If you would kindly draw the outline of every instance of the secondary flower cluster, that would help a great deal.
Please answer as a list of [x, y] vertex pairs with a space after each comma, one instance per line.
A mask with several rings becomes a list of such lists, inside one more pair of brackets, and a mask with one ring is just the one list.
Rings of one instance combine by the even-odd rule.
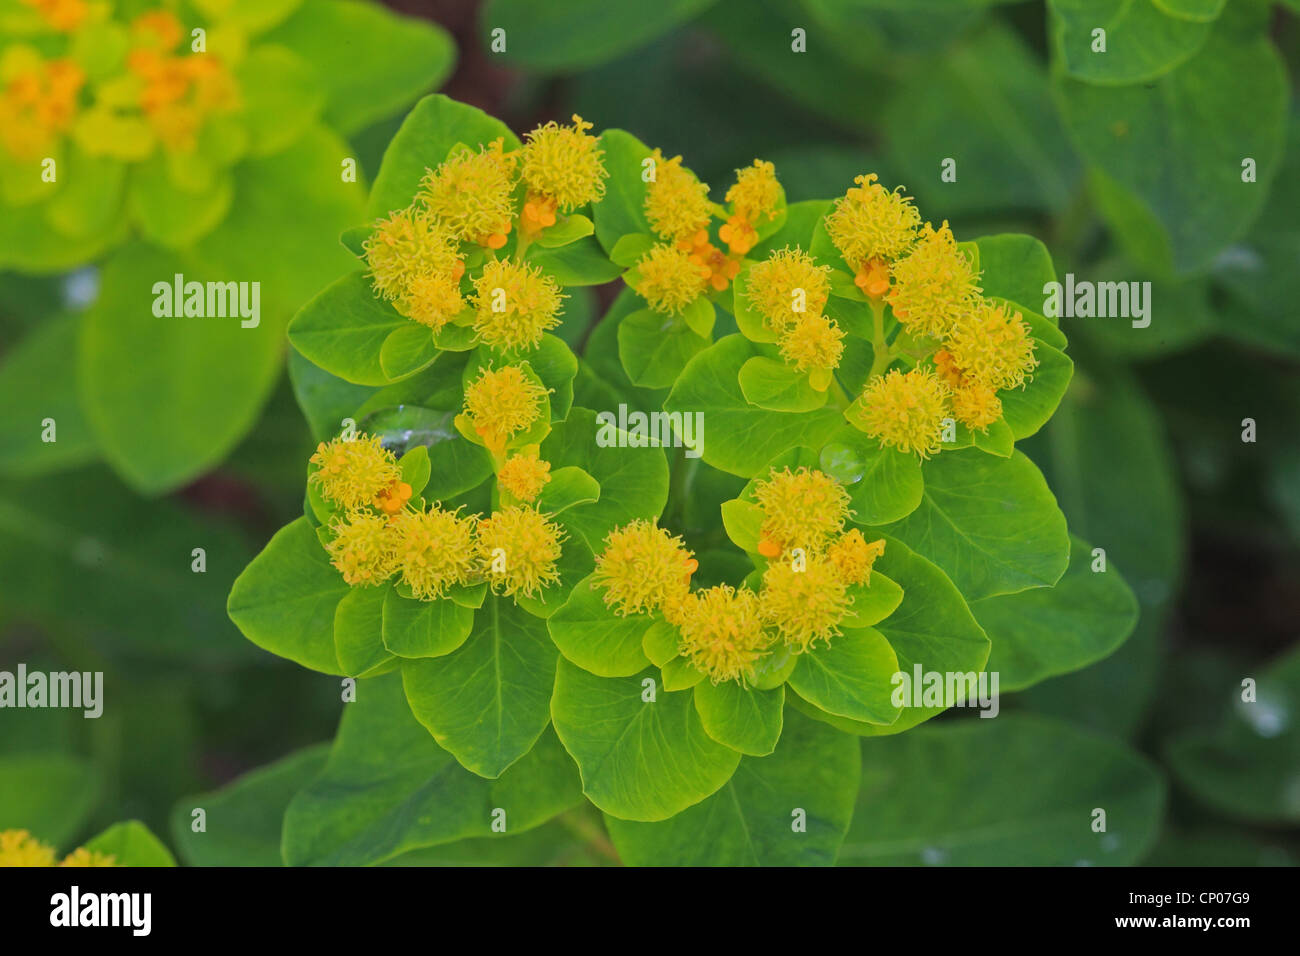
[[[545, 332], [559, 325], [564, 296], [555, 280], [521, 258], [528, 245], [557, 223], [557, 217], [602, 199], [607, 175], [598, 141], [587, 132], [592, 126], [575, 115], [571, 126], [548, 123], [528, 133], [522, 148], [507, 151], [501, 138], [476, 150], [459, 146], [436, 168], [427, 170], [412, 204], [378, 221], [363, 246], [374, 290], [401, 314], [438, 332], [449, 323], [473, 327], [476, 341], [495, 349], [535, 348]], [[498, 258], [515, 231], [513, 255]], [[477, 276], [466, 272], [482, 262]]]
[[722, 585], [692, 591], [689, 580], [699, 565], [681, 539], [651, 522], [640, 519], [610, 533], [596, 562], [595, 585], [604, 591], [604, 602], [619, 615], [659, 613], [678, 630], [680, 654], [715, 684], [728, 680], [748, 683], [758, 662], [781, 645], [796, 654], [810, 650], [818, 640], [829, 644], [852, 607], [851, 587], [869, 584], [873, 563], [884, 551], [883, 540], [868, 543], [858, 529], [843, 530], [848, 514], [848, 496], [833, 478], [817, 470], [784, 468], [755, 485], [755, 498], [763, 515], [758, 551], [769, 560], [758, 591]]
[[[109, 5], [67, 0], [22, 0], [37, 13], [49, 31], [97, 38], [69, 44], [68, 56], [48, 56], [57, 43], [11, 44], [0, 54], [0, 146], [11, 160], [22, 162], [54, 155], [67, 136], [84, 154], [134, 162], [147, 158], [159, 143], [174, 153], [194, 153], [210, 118], [237, 110], [241, 104], [238, 86], [219, 54], [183, 47], [189, 33], [174, 13], [160, 8], [140, 13], [124, 28], [111, 19]], [[95, 47], [95, 56], [88, 60], [81, 51]], [[99, 35], [122, 39], [120, 43], [99, 40]]]
[[824, 221], [827, 234], [855, 275], [855, 282], [877, 311], [887, 304], [914, 346], [915, 366], [906, 372], [894, 369], [870, 379], [849, 421], [885, 444], [926, 457], [939, 450], [944, 420], [950, 417], [973, 429], [985, 430], [1003, 415], [998, 391], [1023, 386], [1037, 363], [1031, 332], [1019, 313], [982, 295], [977, 271], [956, 242], [946, 221], [937, 229], [922, 221], [910, 198], [883, 188], [873, 175], [864, 175], [835, 205]]
[[[743, 256], [758, 242], [758, 229], [778, 217], [784, 195], [771, 163], [759, 160], [737, 172], [737, 179], [725, 195], [726, 209], [708, 199], [708, 187], [681, 165], [681, 156], [665, 159], [658, 148], [651, 155], [653, 174], [646, 187], [644, 212], [652, 230], [659, 239], [636, 263], [631, 284], [655, 311], [677, 315], [710, 289], [720, 293], [738, 276]], [[718, 228], [718, 239], [727, 251], [714, 244], [708, 231], [715, 217], [724, 220]]]
[[112, 867], [117, 865], [114, 856], [79, 848], [66, 856], [62, 861], [58, 861], [54, 848], [42, 843], [30, 835], [27, 830], [11, 829], [0, 831], [0, 867]]
[[844, 333], [835, 320], [822, 314], [830, 295], [830, 266], [817, 264], [813, 257], [797, 247], [787, 247], [776, 251], [750, 269], [745, 287], [745, 297], [751, 306], [761, 314], [766, 328], [775, 336], [782, 358], [801, 372], [811, 371], [811, 383], [821, 391], [829, 385], [832, 371], [838, 367], [843, 351]]
[[374, 435], [321, 442], [311, 460], [310, 480], [322, 496], [344, 512], [330, 524], [326, 551], [347, 584], [358, 587], [377, 586], [395, 577], [415, 598], [426, 602], [446, 597], [453, 589], [487, 582], [496, 593], [534, 598], [559, 579], [558, 562], [561, 555], [562, 530], [532, 504], [549, 478], [549, 464], [537, 459], [535, 446], [501, 465], [503, 504], [487, 517], [412, 500], [412, 487], [402, 479], [401, 465]]

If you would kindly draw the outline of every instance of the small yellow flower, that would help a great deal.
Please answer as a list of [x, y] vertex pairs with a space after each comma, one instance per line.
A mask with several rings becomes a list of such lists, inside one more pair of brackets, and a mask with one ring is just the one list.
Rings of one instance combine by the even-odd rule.
[[86, 0], [21, 0], [24, 4], [35, 9], [50, 27], [61, 32], [71, 33], [79, 27], [90, 10]]
[[903, 196], [896, 190], [891, 192], [878, 183], [875, 173], [855, 177], [856, 187], [849, 189], [824, 220], [826, 232], [845, 260], [857, 273], [872, 259], [892, 261], [902, 256], [914, 243], [921, 218], [910, 197]]
[[563, 296], [555, 280], [536, 267], [506, 259], [488, 260], [481, 275], [475, 282], [474, 304], [476, 309], [474, 327], [481, 341], [493, 348], [506, 349], [522, 347], [535, 348], [540, 344], [544, 333], [558, 325]]
[[777, 557], [787, 549], [795, 547], [820, 549], [831, 536], [840, 533], [848, 514], [848, 495], [836, 480], [823, 472], [802, 467], [793, 472], [787, 467], [778, 472], [773, 471], [768, 479], [755, 483], [754, 496], [764, 515], [761, 531], [762, 539], [769, 543], [766, 550], [760, 545], [760, 553], [768, 557]]
[[336, 438], [327, 443], [321, 442], [309, 462], [318, 468], [310, 474], [309, 480], [320, 487], [322, 496], [349, 511], [372, 504], [381, 491], [400, 479], [400, 469], [392, 453], [382, 447], [378, 436], [359, 435], [352, 439]]
[[885, 543], [883, 539], [868, 543], [859, 529], [854, 528], [840, 536], [827, 550], [827, 557], [836, 568], [842, 580], [851, 585], [860, 584], [868, 584], [875, 560], [885, 552]]
[[70, 129], [77, 114], [79, 95], [85, 80], [85, 73], [70, 59], [43, 60], [36, 51], [25, 47], [10, 47], [4, 59], [5, 75], [0, 91], [0, 144], [15, 159], [28, 160], [42, 157], [52, 148], [58, 138]]
[[547, 391], [526, 375], [520, 366], [506, 365], [499, 369], [482, 368], [478, 378], [467, 387], [465, 394], [465, 410], [474, 429], [489, 449], [501, 452], [511, 437], [531, 427], [537, 420], [541, 410], [541, 400]]
[[801, 372], [813, 369], [833, 369], [838, 367], [844, 347], [842, 342], [844, 334], [835, 321], [819, 314], [806, 313], [800, 316], [782, 332], [778, 340], [778, 345], [782, 358]]
[[377, 492], [372, 502], [374, 507], [386, 514], [393, 515], [402, 511], [412, 496], [413, 492], [411, 485], [403, 481], [397, 480]]
[[705, 674], [715, 685], [727, 680], [744, 681], [752, 676], [754, 665], [764, 654], [774, 639], [762, 626], [758, 596], [751, 591], [720, 585], [693, 594], [681, 605], [679, 626], [681, 634], [680, 653], [698, 670]]
[[665, 602], [674, 607], [687, 595], [691, 575], [699, 565], [681, 540], [651, 521], [638, 519], [611, 532], [605, 540], [605, 549], [597, 559], [594, 575], [595, 586], [605, 590], [604, 602], [622, 616], [632, 613], [650, 613], [661, 608]]
[[409, 510], [402, 513], [392, 522], [392, 531], [395, 567], [416, 598], [422, 601], [432, 601], [443, 597], [447, 589], [455, 585], [469, 583], [476, 576], [474, 540], [475, 518], [433, 506], [424, 512]]
[[503, 139], [499, 138], [476, 151], [469, 149], [459, 151], [433, 170], [427, 170], [417, 193], [417, 200], [457, 239], [495, 248], [504, 246], [514, 214], [514, 194], [516, 179], [516, 154], [504, 152]]
[[768, 258], [752, 266], [747, 276], [745, 296], [751, 306], [763, 316], [771, 330], [778, 333], [803, 314], [821, 314], [830, 294], [830, 266], [818, 266], [812, 256], [797, 247], [787, 247], [771, 253]]
[[27, 830], [12, 829], [0, 831], [0, 867], [47, 867], [55, 865], [55, 854], [53, 848], [39, 842]]
[[742, 256], [749, 252], [758, 241], [757, 227], [761, 220], [771, 221], [777, 214], [777, 206], [781, 197], [781, 187], [776, 178], [773, 163], [755, 159], [753, 166], [737, 171], [737, 181], [727, 192], [725, 199], [734, 212], [719, 230], [719, 238], [727, 244], [732, 255]]
[[890, 370], [886, 375], [875, 379], [866, 388], [861, 405], [854, 416], [853, 424], [883, 443], [905, 452], [914, 451], [924, 459], [938, 450], [941, 444], [943, 420], [948, 415], [949, 389], [934, 371], [917, 367], [904, 374], [897, 369]]
[[66, 857], [58, 866], [62, 867], [117, 867], [115, 856], [88, 850], [83, 847], [75, 850]]
[[432, 216], [413, 207], [408, 207], [376, 222], [374, 231], [365, 241], [363, 246], [374, 289], [381, 297], [408, 305], [417, 276], [440, 275], [458, 281], [464, 270], [463, 263], [457, 254], [455, 239]]
[[847, 592], [847, 585], [835, 564], [823, 555], [814, 552], [807, 555], [800, 565], [784, 560], [771, 563], [764, 573], [760, 595], [760, 610], [763, 623], [774, 628], [785, 643], [800, 652], [807, 651], [817, 640], [826, 641], [839, 632], [838, 626], [848, 611], [852, 601]]
[[979, 300], [978, 277], [969, 259], [957, 246], [946, 220], [937, 231], [927, 222], [912, 253], [892, 266], [894, 284], [889, 293], [888, 300], [896, 317], [913, 334], [940, 338], [947, 334], [958, 318], [970, 312]]
[[678, 243], [692, 244], [698, 232], [707, 228], [712, 216], [712, 207], [708, 197], [708, 187], [681, 165], [681, 155], [666, 160], [657, 147], [652, 154], [655, 164], [655, 179], [646, 185], [645, 212], [652, 230], [663, 239]]
[[389, 578], [395, 569], [396, 557], [393, 529], [388, 519], [374, 514], [356, 512], [343, 519], [337, 519], [330, 527], [335, 536], [326, 546], [332, 564], [341, 573], [347, 585], [361, 587], [377, 586]]
[[662, 244], [653, 247], [637, 262], [635, 268], [640, 277], [634, 287], [654, 311], [669, 314], [679, 314], [703, 293], [711, 273], [710, 267], [693, 261], [692, 255], [674, 245]]
[[560, 574], [557, 564], [562, 552], [563, 531], [543, 514], [527, 506], [508, 506], [479, 521], [477, 532], [478, 553], [482, 569], [495, 592], [510, 595], [520, 594], [535, 598], [545, 588], [559, 581]]
[[967, 384], [960, 385], [953, 391], [952, 398], [953, 417], [970, 428], [987, 432], [987, 427], [999, 419], [1002, 414], [1001, 400], [992, 388], [973, 381]]
[[396, 306], [397, 310], [413, 320], [438, 332], [465, 308], [465, 302], [461, 292], [459, 277], [452, 273], [429, 272], [415, 276], [410, 283], [407, 294]]
[[1019, 312], [1012, 312], [1003, 305], [981, 299], [974, 309], [957, 317], [948, 331], [945, 344], [955, 366], [961, 369], [964, 378], [997, 391], [1024, 385], [1027, 374], [1038, 364], [1034, 354], [1035, 346], [1027, 324], [1023, 321]]
[[544, 487], [551, 479], [549, 462], [540, 459], [534, 455], [513, 455], [501, 467], [497, 474], [498, 485], [521, 501], [530, 503], [537, 499]]
[[578, 207], [599, 201], [604, 194], [607, 175], [598, 139], [586, 133], [593, 126], [574, 114], [572, 126], [562, 126], [552, 121], [528, 133], [522, 152], [521, 177], [531, 193], [551, 201], [562, 212], [568, 212]]

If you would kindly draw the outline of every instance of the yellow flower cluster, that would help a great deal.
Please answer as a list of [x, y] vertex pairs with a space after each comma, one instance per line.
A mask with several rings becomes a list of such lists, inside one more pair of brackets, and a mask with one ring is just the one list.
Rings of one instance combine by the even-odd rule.
[[812, 256], [798, 248], [787, 247], [776, 251], [750, 268], [744, 291], [746, 299], [763, 317], [765, 326], [775, 335], [782, 358], [801, 372], [816, 369], [829, 371], [838, 367], [843, 351], [843, 332], [835, 321], [822, 313], [830, 295], [830, 267], [816, 264]]
[[925, 459], [940, 449], [944, 421], [949, 411], [950, 389], [934, 371], [919, 366], [905, 373], [895, 369], [869, 383], [851, 421], [858, 427], [883, 443], [905, 452], [914, 452]]
[[527, 374], [521, 366], [507, 365], [498, 369], [482, 368], [478, 378], [465, 389], [465, 414], [473, 431], [480, 436], [487, 448], [497, 454], [503, 454], [507, 441], [533, 426], [541, 413], [541, 402], [547, 390]]
[[[426, 170], [411, 205], [378, 221], [363, 247], [374, 289], [400, 313], [439, 332], [450, 321], [473, 326], [478, 341], [494, 349], [536, 348], [544, 332], [558, 325], [563, 297], [555, 280], [519, 259], [526, 245], [557, 221], [557, 214], [603, 198], [607, 174], [597, 139], [587, 132], [592, 126], [574, 115], [572, 127], [548, 123], [529, 132], [521, 149], [506, 150], [503, 137], [476, 149], [460, 147], [435, 168]], [[490, 251], [482, 272], [477, 278], [465, 279], [466, 244]], [[494, 252], [505, 247], [516, 224], [522, 234], [512, 259], [496, 258]]]
[[499, 487], [522, 501], [531, 503], [539, 497], [544, 487], [551, 480], [550, 463], [537, 457], [536, 450], [530, 454], [521, 454], [513, 456], [503, 463], [497, 473]]
[[[322, 496], [346, 510], [331, 522], [325, 548], [331, 563], [350, 587], [374, 587], [396, 576], [418, 601], [440, 600], [451, 588], [487, 582], [497, 593], [535, 597], [558, 580], [563, 532], [548, 516], [525, 504], [505, 505], [490, 516], [464, 515], [436, 504], [412, 506], [410, 486], [389, 474], [401, 475], [395, 460], [371, 435], [322, 444], [312, 459], [311, 480], [320, 486]], [[534, 485], [537, 491], [515, 495], [531, 501], [548, 478], [549, 464], [533, 458], [513, 458], [501, 470], [508, 473], [510, 463], [523, 463], [502, 484], [513, 482], [515, 491], [526, 492]]]
[[603, 601], [618, 615], [660, 613], [678, 631], [678, 653], [713, 682], [751, 680], [756, 663], [778, 642], [799, 654], [835, 635], [852, 604], [851, 587], [868, 584], [873, 563], [884, 552], [884, 540], [867, 543], [859, 530], [841, 531], [847, 515], [847, 496], [833, 479], [821, 472], [804, 468], [792, 472], [787, 468], [756, 484], [756, 498], [764, 514], [759, 552], [770, 559], [759, 591], [722, 585], [691, 592], [689, 579], [699, 565], [680, 539], [650, 521], [636, 520], [610, 533], [598, 558], [592, 584], [604, 592]]
[[61, 862], [57, 862], [54, 848], [42, 843], [25, 830], [9, 829], [0, 832], [0, 867], [112, 867], [117, 866], [114, 856], [79, 848], [67, 855]]
[[43, 60], [33, 49], [11, 48], [0, 64], [0, 144], [10, 156], [20, 160], [33, 160], [47, 155], [58, 138], [69, 130], [76, 116], [78, 97], [85, 81], [85, 73], [70, 59]]
[[725, 197], [733, 212], [719, 231], [719, 238], [727, 244], [733, 256], [742, 256], [749, 252], [758, 241], [757, 227], [761, 222], [774, 220], [783, 194], [772, 163], [756, 159], [751, 167], [737, 171], [737, 181], [728, 191]]
[[970, 261], [957, 246], [946, 220], [938, 231], [927, 222], [914, 249], [903, 259], [894, 264], [891, 271], [894, 284], [887, 297], [891, 308], [901, 324], [915, 335], [943, 338], [960, 317], [974, 309], [979, 300], [980, 292], [975, 271]]
[[62, 32], [72, 32], [82, 24], [90, 10], [87, 0], [20, 0], [25, 5], [35, 9], [48, 26]]
[[647, 301], [652, 310], [672, 315], [679, 314], [703, 293], [707, 283], [708, 270], [695, 263], [691, 254], [675, 245], [659, 244], [652, 247], [636, 264], [635, 269], [639, 276], [633, 288]]
[[887, 190], [878, 182], [875, 173], [855, 177], [856, 187], [850, 189], [838, 200], [824, 221], [826, 232], [846, 262], [855, 272], [855, 282], [867, 294], [878, 298], [887, 291], [889, 283], [887, 264], [902, 257], [914, 244], [920, 225], [920, 215], [909, 197]]

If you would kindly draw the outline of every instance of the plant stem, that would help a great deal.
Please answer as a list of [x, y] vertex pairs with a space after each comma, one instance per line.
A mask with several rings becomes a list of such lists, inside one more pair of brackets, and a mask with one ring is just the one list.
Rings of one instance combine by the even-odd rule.
[[868, 382], [882, 375], [892, 362], [895, 356], [892, 350], [886, 341], [884, 333], [884, 311], [885, 305], [883, 299], [872, 296], [869, 300], [873, 315], [873, 362], [868, 377]]

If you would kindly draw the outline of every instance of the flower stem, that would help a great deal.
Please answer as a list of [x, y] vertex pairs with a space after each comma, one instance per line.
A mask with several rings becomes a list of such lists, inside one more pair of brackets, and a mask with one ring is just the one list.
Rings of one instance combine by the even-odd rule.
[[885, 304], [882, 298], [871, 296], [869, 300], [873, 315], [873, 362], [868, 377], [868, 381], [875, 379], [884, 373], [895, 357], [894, 353], [886, 341], [884, 331], [884, 314]]

